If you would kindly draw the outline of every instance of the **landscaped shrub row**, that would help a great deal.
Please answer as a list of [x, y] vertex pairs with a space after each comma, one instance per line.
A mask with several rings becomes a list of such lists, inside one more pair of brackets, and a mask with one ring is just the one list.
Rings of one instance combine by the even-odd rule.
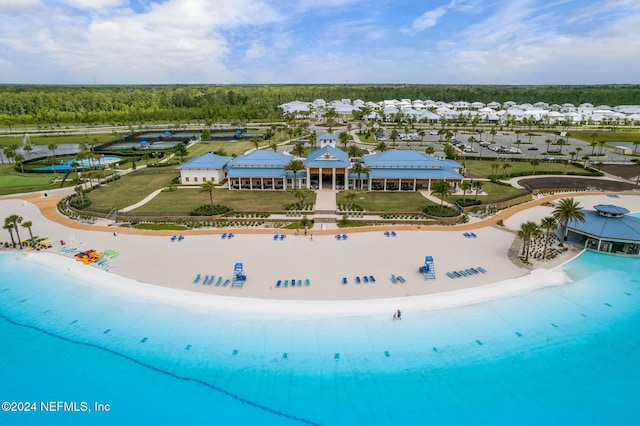
[[199, 207], [198, 207], [190, 212], [190, 216], [206, 216], [219, 215], [228, 213], [233, 210], [227, 206], [221, 205], [214, 205], [212, 210], [212, 205], [204, 205]]
[[423, 209], [424, 213], [431, 216], [440, 217], [454, 217], [459, 214], [457, 210], [448, 206], [430, 205]]

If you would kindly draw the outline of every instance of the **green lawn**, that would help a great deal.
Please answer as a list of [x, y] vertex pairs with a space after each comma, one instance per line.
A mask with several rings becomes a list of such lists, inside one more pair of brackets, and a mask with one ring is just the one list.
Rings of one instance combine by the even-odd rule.
[[[58, 145], [69, 144], [78, 144], [85, 143], [89, 144], [91, 142], [97, 141], [97, 143], [104, 143], [114, 140], [114, 136], [111, 134], [88, 134], [86, 135], [75, 135], [53, 136], [42, 136], [30, 135], [29, 138], [32, 145], [47, 145], [53, 143]], [[23, 140], [23, 134], [18, 135], [3, 137], [0, 138], [0, 147], [16, 144], [21, 145]]]
[[[235, 141], [231, 142], [206, 142], [195, 144], [188, 149], [188, 155], [186, 159], [194, 158], [202, 155], [206, 153], [224, 149], [227, 155], [231, 156], [235, 154], [237, 156], [245, 154], [246, 152], [255, 148], [255, 146], [252, 142], [246, 141]], [[262, 141], [259, 147], [264, 147], [269, 145], [270, 141]]]
[[[227, 206], [238, 212], [280, 212], [285, 210], [287, 206], [298, 201], [291, 192], [285, 191], [230, 191], [221, 187], [213, 192], [214, 204]], [[165, 212], [188, 215], [193, 209], [210, 203], [209, 193], [201, 191], [195, 188], [185, 188], [160, 193], [157, 197], [133, 212], [142, 214], [149, 213], [161, 213]], [[315, 194], [305, 200], [306, 203], [315, 203]]]
[[4, 164], [0, 166], [0, 195], [7, 195], [15, 193], [39, 191], [53, 189], [59, 187], [58, 183], [52, 183], [56, 176], [53, 174], [24, 174], [15, 172], [12, 165]]
[[171, 185], [173, 181], [180, 174], [172, 167], [165, 168], [145, 168], [124, 176], [120, 179], [98, 189], [91, 191], [88, 196], [92, 203], [91, 209], [96, 211], [107, 212], [114, 208], [120, 209], [139, 202], [155, 190]]
[[597, 135], [595, 141], [597, 142], [601, 141], [610, 142], [640, 142], [640, 131], [634, 131], [622, 129], [610, 131], [588, 130], [569, 130], [569, 139], [573, 138], [582, 140], [590, 144], [593, 140], [592, 135]]
[[[482, 160], [466, 160], [465, 162], [467, 176], [475, 178], [489, 178], [493, 175], [492, 164], [498, 164], [497, 176], [500, 180], [503, 176], [504, 170], [503, 166], [508, 163], [510, 166], [506, 171], [506, 177], [508, 178], [509, 174], [520, 175], [524, 173], [529, 174], [533, 174], [533, 166], [527, 161], [498, 161], [494, 160], [490, 161]], [[560, 163], [556, 163], [541, 161], [536, 167], [536, 173], [546, 172], [545, 174], [552, 172], [559, 175], [563, 174], [564, 165]], [[585, 170], [569, 163], [566, 168], [566, 173], [581, 174], [586, 174]]]
[[[425, 198], [419, 192], [360, 192], [356, 196], [353, 203], [360, 206], [366, 211], [373, 211], [389, 213], [420, 213], [425, 206], [433, 203]], [[344, 191], [337, 194], [337, 201], [338, 205], [347, 204]]]
[[[527, 194], [525, 190], [516, 188], [487, 181], [482, 183], [483, 191], [487, 193], [487, 195], [478, 196], [478, 199], [482, 201], [483, 204], [495, 202], [509, 198]], [[466, 200], [475, 199], [475, 190], [472, 189], [467, 191]], [[457, 195], [446, 199], [446, 201], [451, 202], [464, 199], [462, 195]]]

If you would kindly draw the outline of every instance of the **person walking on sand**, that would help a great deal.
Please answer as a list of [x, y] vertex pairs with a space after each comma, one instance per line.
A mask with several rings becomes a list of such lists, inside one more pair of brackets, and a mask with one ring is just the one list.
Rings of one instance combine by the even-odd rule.
[[401, 320], [401, 312], [399, 308], [397, 311], [397, 319], [400, 320]]
[[395, 321], [397, 317], [397, 314], [394, 310], [393, 317], [393, 321]]

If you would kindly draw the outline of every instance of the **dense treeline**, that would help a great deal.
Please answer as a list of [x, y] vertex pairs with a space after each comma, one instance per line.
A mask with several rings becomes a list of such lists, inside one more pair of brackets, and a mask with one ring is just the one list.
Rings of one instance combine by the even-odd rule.
[[328, 101], [343, 98], [375, 101], [404, 98], [440, 101], [499, 102], [533, 103], [541, 101], [549, 103], [570, 103], [577, 105], [587, 102], [596, 105], [617, 105], [640, 104], [640, 85], [556, 86], [477, 86], [455, 85], [246, 85], [228, 86], [204, 85], [120, 86], [31, 86], [5, 85], [0, 87], [0, 125], [7, 126], [26, 124], [48, 125], [77, 123], [82, 124], [124, 123], [129, 124], [158, 121], [174, 122], [179, 121], [196, 121], [211, 122], [229, 120], [256, 120], [281, 118], [276, 106], [295, 100], [311, 101], [320, 98]]

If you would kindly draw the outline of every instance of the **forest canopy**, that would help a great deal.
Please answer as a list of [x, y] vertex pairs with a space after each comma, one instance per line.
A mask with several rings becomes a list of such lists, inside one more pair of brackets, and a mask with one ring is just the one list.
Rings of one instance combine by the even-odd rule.
[[282, 119], [276, 106], [295, 100], [302, 101], [348, 99], [378, 102], [387, 99], [415, 99], [451, 102], [462, 101], [487, 103], [513, 101], [517, 103], [545, 102], [551, 104], [571, 103], [575, 105], [586, 103], [611, 106], [640, 104], [640, 85], [549, 86], [453, 85], [169, 85], [129, 86], [84, 86], [0, 85], [0, 125], [9, 126], [20, 124], [50, 125], [71, 124], [132, 124], [150, 122], [200, 121], [211, 122], [230, 120], [248, 121]]

